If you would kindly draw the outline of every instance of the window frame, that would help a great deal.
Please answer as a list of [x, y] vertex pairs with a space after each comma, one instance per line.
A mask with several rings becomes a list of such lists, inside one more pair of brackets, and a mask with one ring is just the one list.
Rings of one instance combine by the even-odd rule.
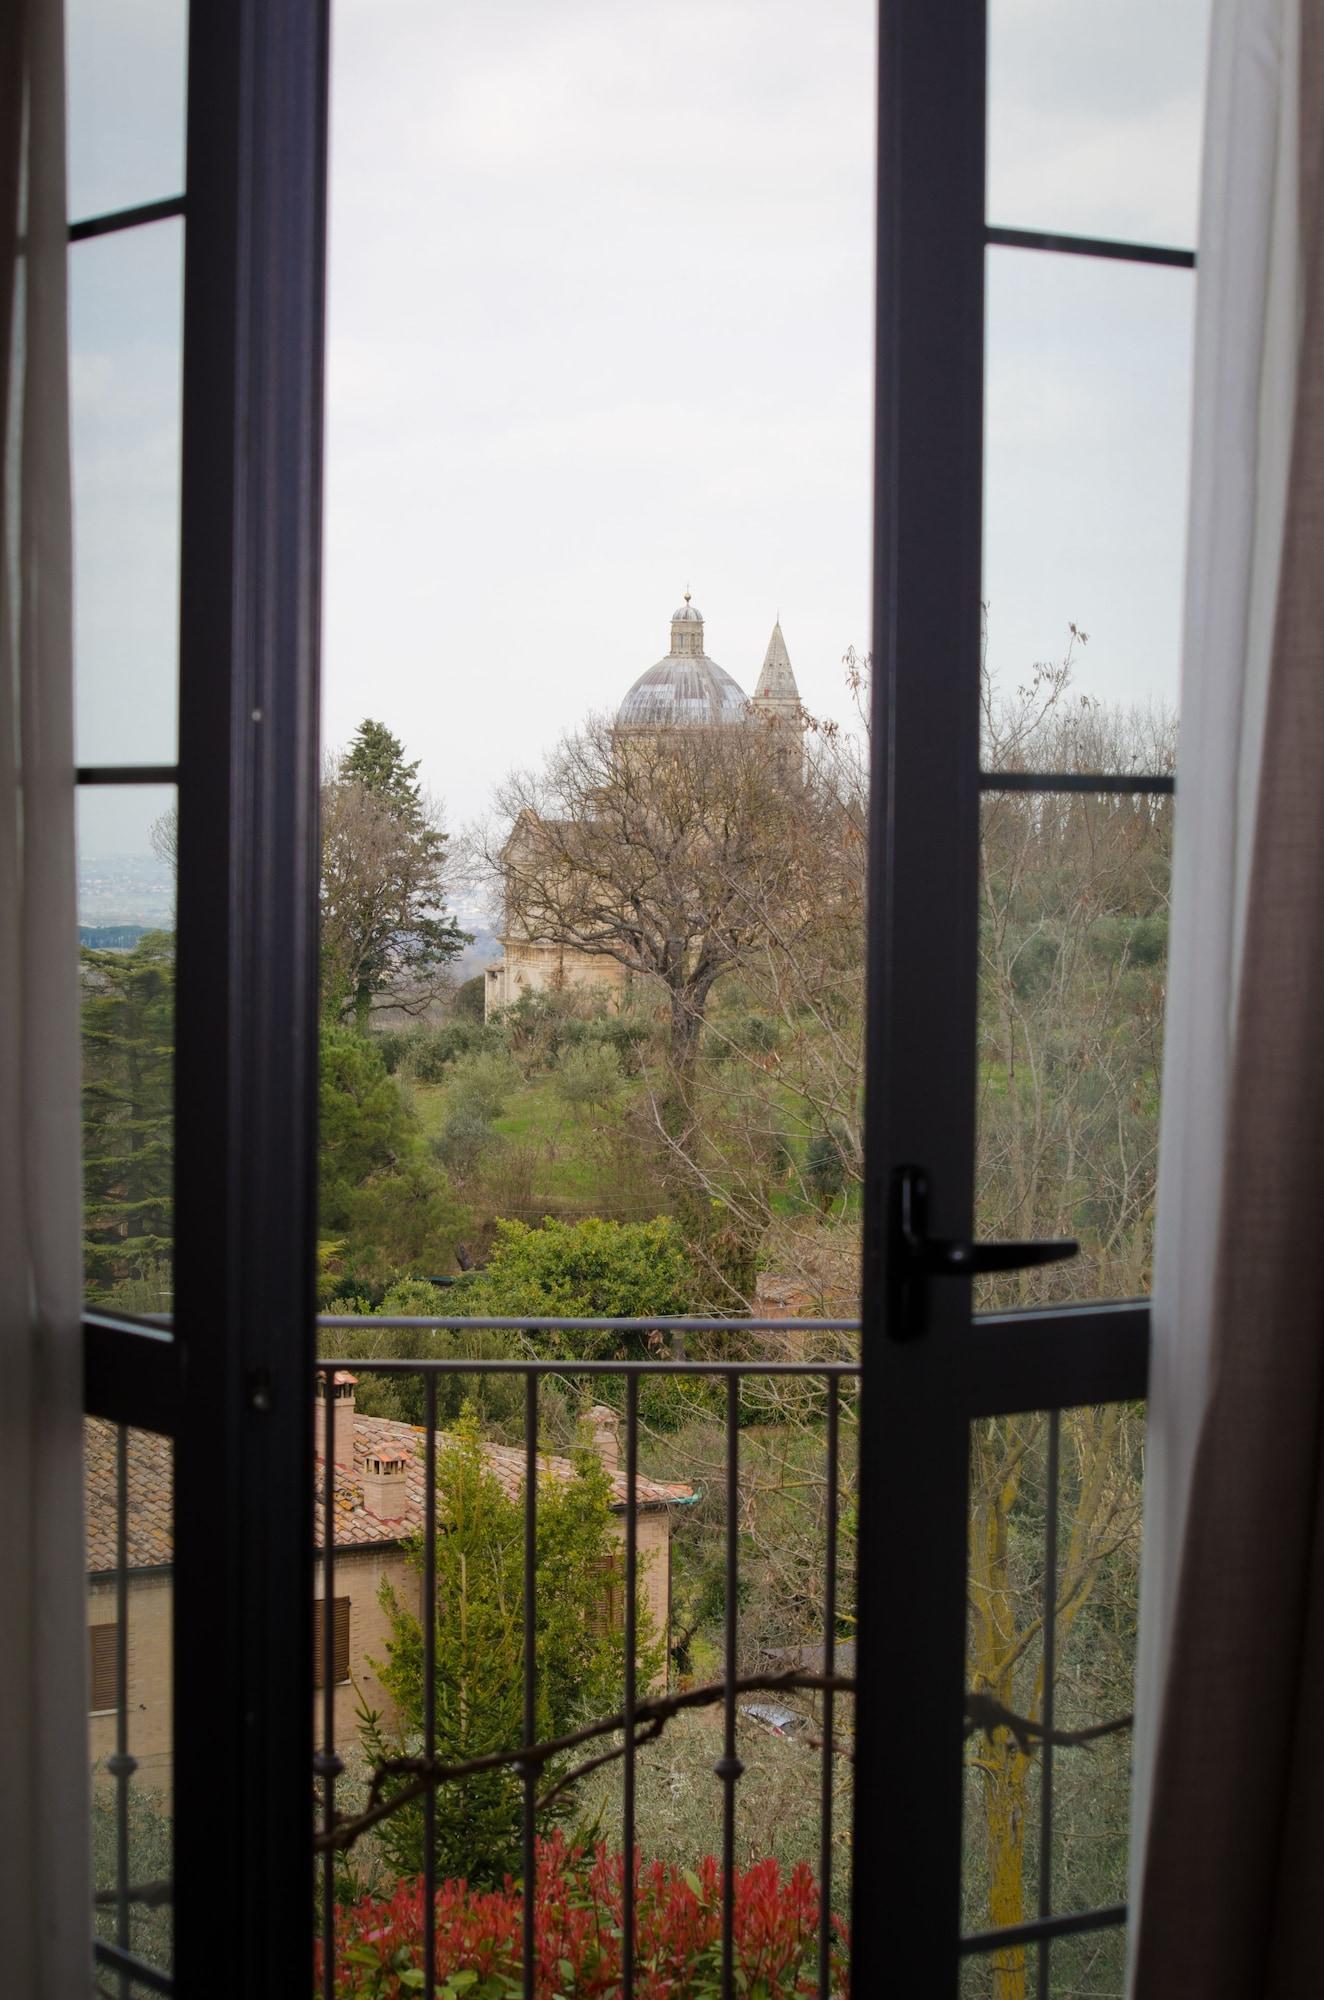
[[[316, 1180], [318, 645], [329, 0], [190, 0], [186, 193], [123, 218], [92, 219], [73, 235], [184, 214], [185, 263], [178, 766], [79, 772], [81, 781], [179, 784], [175, 1325], [173, 1333], [100, 1312], [85, 1315], [88, 1411], [176, 1438], [175, 1662], [176, 1982], [193, 1997], [244, 1992], [279, 2000], [308, 1980], [312, 1885], [307, 1776], [316, 1767], [307, 1659], [313, 1639], [312, 1420]], [[858, 1991], [956, 1992], [967, 1432], [970, 1415], [1144, 1395], [1149, 1315], [1143, 1303], [1062, 1308], [982, 1320], [957, 1386], [944, 1386], [930, 1359], [970, 1329], [962, 1287], [935, 1288], [933, 1339], [901, 1347], [884, 1331], [891, 1169], [922, 1157], [935, 1185], [935, 1228], [970, 1235], [979, 769], [977, 674], [982, 516], [983, 287], [986, 245], [1026, 233], [987, 229], [984, 211], [985, 1], [880, 0], [874, 577], [875, 767], [872, 808], [864, 1320], [868, 1350], [861, 1461], [860, 1622], [852, 1980]], [[915, 1608], [943, 1670], [920, 1677], [884, 1632], [885, 1605], [866, 1583], [882, 1571]], [[899, 1490], [924, 1536], [890, 1532]], [[967, 963], [951, 962], [952, 930], [968, 935]], [[943, 1123], [933, 1121], [934, 1067], [942, 1070]], [[878, 1881], [901, 1916], [879, 1921]]]
[[[143, 1975], [154, 1990], [228, 1996], [239, 1968], [245, 1993], [275, 2000], [307, 1983], [312, 1879], [307, 1790], [313, 1747], [308, 1661], [313, 1625], [313, 1460], [310, 1399], [315, 1311], [318, 785], [318, 641], [329, 0], [190, 0], [185, 193], [72, 227], [71, 241], [182, 215], [185, 220], [178, 765], [80, 769], [79, 784], [176, 783], [179, 792], [174, 1322], [170, 1331], [99, 1310], [84, 1313], [86, 1410], [176, 1440], [174, 1611], [175, 1975]], [[216, 1950], [217, 1915], [224, 1912], [226, 1950]]]
[[[960, 1938], [969, 1430], [974, 1418], [1144, 1399], [1148, 1377], [1149, 1302], [1108, 1300], [972, 1316], [969, 1277], [927, 1284], [928, 1328], [916, 1339], [889, 1332], [889, 1283], [903, 1256], [898, 1207], [901, 1169], [921, 1162], [931, 1186], [931, 1234], [969, 1241], [974, 1222], [980, 801], [984, 789], [1172, 793], [1170, 776], [1029, 773], [991, 778], [980, 770], [979, 683], [983, 524], [984, 298], [987, 254], [993, 245], [1193, 268], [1193, 251], [990, 226], [985, 203], [987, 0], [936, 8], [922, 0], [880, 0], [873, 703], [863, 1304], [864, 1384], [860, 1446], [859, 1596], [851, 1983], [861, 1990], [956, 1995], [964, 1955], [990, 1949], [990, 1934]], [[1125, 1907], [1077, 1915], [1047, 1913], [996, 1937], [1009, 1946], [1119, 1923]], [[907, 1645], [888, 1632], [887, 1606], [907, 1603]], [[876, 1884], [883, 1881], [898, 1917], [879, 1923]], [[1040, 1953], [1038, 1991], [1048, 1993], [1047, 1951]], [[905, 1801], [904, 1812], [878, 1809], [887, 1797]], [[886, 1593], [867, 1587], [886, 1574]]]

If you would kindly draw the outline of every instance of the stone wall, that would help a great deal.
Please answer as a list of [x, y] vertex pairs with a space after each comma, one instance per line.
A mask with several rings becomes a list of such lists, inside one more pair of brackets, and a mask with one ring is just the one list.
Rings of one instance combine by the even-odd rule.
[[[139, 1762], [134, 1785], [162, 1795], [168, 1806], [172, 1788], [172, 1573], [163, 1570], [133, 1573], [128, 1586], [128, 1749]], [[340, 1746], [357, 1743], [359, 1696], [390, 1719], [394, 1710], [371, 1662], [385, 1660], [389, 1620], [379, 1600], [382, 1582], [389, 1582], [402, 1606], [418, 1615], [421, 1580], [400, 1549], [383, 1546], [336, 1550], [333, 1593], [350, 1599], [349, 1656], [351, 1678], [335, 1690], [335, 1735]], [[637, 1550], [644, 1590], [657, 1637], [670, 1644], [670, 1517], [665, 1509], [638, 1515]], [[116, 1711], [93, 1712], [89, 1718], [89, 1749], [96, 1784], [110, 1784], [104, 1761], [116, 1750]], [[115, 1580], [94, 1578], [88, 1584], [88, 1625], [114, 1625], [117, 1615]], [[623, 1550], [626, 1519], [613, 1515], [613, 1530]], [[314, 1694], [314, 1727], [321, 1732], [321, 1691]], [[314, 1596], [323, 1596], [321, 1573], [315, 1576]], [[665, 1686], [665, 1664], [658, 1685]]]
[[[127, 1733], [129, 1754], [139, 1761], [134, 1787], [170, 1796], [172, 1781], [172, 1626], [173, 1582], [170, 1570], [138, 1572], [131, 1577], [127, 1593], [128, 1656], [127, 1669]], [[111, 1784], [104, 1762], [116, 1750], [117, 1712], [113, 1709], [92, 1712], [89, 1717], [89, 1748], [96, 1783]], [[114, 1626], [117, 1619], [117, 1594], [114, 1579], [88, 1579], [88, 1626]]]
[[[666, 1685], [667, 1655], [670, 1643], [670, 1516], [666, 1509], [639, 1513], [637, 1533], [637, 1556], [645, 1600], [653, 1620], [654, 1636], [662, 1641], [664, 1646], [663, 1667], [654, 1688], [654, 1692], [664, 1690]], [[612, 1516], [617, 1542], [624, 1548], [626, 1523], [623, 1513]]]
[[609, 1005], [618, 1007], [629, 983], [629, 974], [617, 960], [553, 944], [531, 943], [510, 935], [503, 940], [504, 958], [487, 968], [485, 980], [485, 1017], [491, 1019], [498, 1010], [516, 1003], [524, 992], [579, 990], [597, 996], [605, 996]]
[[[357, 1743], [359, 1694], [369, 1708], [381, 1711], [389, 1725], [394, 1715], [394, 1708], [371, 1662], [385, 1662], [390, 1622], [378, 1598], [383, 1581], [389, 1583], [403, 1609], [419, 1615], [421, 1579], [399, 1548], [378, 1546], [360, 1549], [338, 1549], [334, 1563], [333, 1590], [335, 1597], [350, 1599], [349, 1660], [351, 1680], [337, 1685], [335, 1697], [335, 1726], [337, 1744]], [[314, 1598], [323, 1596], [323, 1578], [317, 1573], [314, 1585]], [[316, 1699], [317, 1728], [320, 1732], [321, 1692]]]

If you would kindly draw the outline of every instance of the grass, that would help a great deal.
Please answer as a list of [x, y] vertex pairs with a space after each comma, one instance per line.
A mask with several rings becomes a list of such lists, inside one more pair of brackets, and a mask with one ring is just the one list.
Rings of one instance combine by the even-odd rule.
[[[502, 1116], [493, 1121], [495, 1132], [510, 1145], [528, 1148], [535, 1154], [532, 1207], [539, 1213], [590, 1212], [611, 1203], [614, 1191], [610, 1163], [597, 1140], [602, 1127], [620, 1119], [631, 1097], [639, 1096], [642, 1086], [635, 1080], [623, 1080], [614, 1105], [586, 1113], [568, 1107], [557, 1090], [554, 1075], [543, 1075], [524, 1083], [512, 1094]], [[430, 1137], [440, 1135], [446, 1119], [448, 1088], [447, 1083], [414, 1085], [413, 1098], [423, 1131]]]

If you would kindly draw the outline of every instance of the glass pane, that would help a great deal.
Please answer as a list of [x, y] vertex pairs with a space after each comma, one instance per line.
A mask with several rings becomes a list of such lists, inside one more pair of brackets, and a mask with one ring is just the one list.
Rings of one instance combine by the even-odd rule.
[[172, 1304], [175, 963], [175, 792], [173, 787], [83, 787], [78, 794], [78, 885], [83, 1041], [84, 1272], [88, 1301], [135, 1314], [168, 1313]]
[[[1149, 1290], [1167, 949], [1172, 800], [1159, 797], [987, 793], [982, 802], [982, 843], [976, 1189], [976, 1233], [991, 1238], [1076, 1236], [1082, 1248], [1075, 1260], [978, 1280], [977, 1303], [982, 1309], [1031, 1305], [1069, 1298], [1135, 1297]], [[1071, 713], [1033, 707], [1023, 737], [1035, 756], [1058, 755], [1062, 733], [1076, 727]]]
[[[1137, 1405], [1109, 1405], [981, 1420], [971, 1426], [967, 1685], [972, 1703], [998, 1704], [972, 1714], [979, 1726], [967, 1740], [962, 1922], [967, 1932], [1017, 1925], [1039, 1916], [1103, 1908], [1125, 1900], [1130, 1806], [1130, 1723], [1081, 1743], [1044, 1744], [1040, 1730], [1073, 1733], [1128, 1719], [1133, 1705], [1145, 1419]], [[1023, 1993], [1024, 1954], [1013, 1949], [987, 1960], [994, 1975], [986, 1990], [1006, 2000]], [[1077, 1990], [1057, 1980], [1068, 1968], [1053, 1946], [1054, 1993]], [[1053, 1639], [1051, 1711], [1048, 1696], [1050, 1609]], [[1112, 1964], [1106, 1952], [1088, 1962]]]
[[1028, 2000], [1028, 1996], [1037, 1992], [1039, 1947], [1029, 1946], [1013, 1952], [971, 1955], [962, 1960], [959, 1987], [960, 2000]]
[[1188, 470], [1193, 279], [1189, 272], [994, 248], [988, 254], [984, 570], [988, 664], [993, 680], [1008, 689], [1028, 680], [1039, 662], [1062, 663], [1077, 629], [1073, 665], [1074, 685], [1113, 704], [1176, 708]]
[[85, 1486], [89, 1647], [89, 1727], [95, 1936], [127, 1949], [167, 1972], [173, 1959], [172, 1882], [173, 1866], [172, 1672], [173, 1446], [167, 1437], [90, 1418], [85, 1421]]
[[[1043, 1684], [1042, 1603], [1047, 1417], [1039, 1413], [972, 1424], [968, 1552], [967, 1688], [1016, 1716], [1037, 1717], [1042, 1713]], [[1037, 1912], [1041, 1764], [1032, 1748], [1020, 1745], [1009, 1731], [1001, 1728], [966, 1739], [961, 1929], [966, 1933], [1022, 1923]], [[1017, 1988], [997, 1979], [1012, 1976], [1027, 1963], [1023, 1949], [988, 1962], [993, 1983], [972, 1990], [1011, 1995]]]
[[1098, 1932], [1054, 1941], [1052, 1946], [1049, 1991], [1052, 2000], [1115, 2000], [1126, 1991], [1126, 1929], [1116, 1926]]
[[[1055, 1722], [1064, 1731], [1078, 1730], [1131, 1712], [1134, 1703], [1145, 1419], [1143, 1405], [1111, 1405], [1064, 1410], [1060, 1419], [1058, 1626]], [[1129, 1729], [1096, 1740], [1086, 1749], [1060, 1749], [1054, 1760], [1053, 1912], [1095, 1909], [1127, 1900], [1129, 1841], [1131, 1736]], [[1104, 1951], [1098, 1963], [1113, 1963]]]
[[76, 752], [81, 764], [174, 763], [176, 752], [183, 224], [169, 221], [73, 245], [69, 259], [75, 578]]
[[1168, 0], [1159, 8], [1140, 0], [1109, 0], [1109, 5], [1040, 5], [1031, 0], [991, 0], [989, 12], [989, 220], [994, 224], [1190, 247], [1195, 240], [1209, 0]]
[[186, 0], [122, 0], [114, 6], [103, 0], [66, 0], [68, 211], [71, 220], [85, 219], [177, 195], [183, 190], [187, 21]]

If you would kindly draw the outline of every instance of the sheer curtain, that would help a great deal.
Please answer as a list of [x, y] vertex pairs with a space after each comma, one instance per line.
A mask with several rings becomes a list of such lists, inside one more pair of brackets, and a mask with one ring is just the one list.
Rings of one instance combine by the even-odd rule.
[[0, 1161], [0, 1460], [5, 1479], [6, 1521], [0, 1540], [0, 1676], [6, 1723], [0, 1766], [0, 1852], [4, 1857], [3, 1985], [33, 2000], [63, 2000], [90, 1990], [86, 1703], [86, 1617], [82, 1517], [78, 1046], [71, 628], [71, 543], [66, 319], [63, 16], [60, 0], [9, 0], [0, 10], [0, 1090], [6, 1121]]
[[1193, 471], [1165, 1102], [1161, 1155], [1136, 1752], [1133, 1995], [1298, 1995], [1319, 1986], [1319, 1948], [1310, 1923], [1324, 1860], [1324, 1832], [1310, 1801], [1324, 1735], [1313, 1689], [1324, 1667], [1324, 1287], [1317, 1244], [1324, 1160], [1324, 417], [1324, 16], [1313, 0], [1215, 0], [1200, 244]]

